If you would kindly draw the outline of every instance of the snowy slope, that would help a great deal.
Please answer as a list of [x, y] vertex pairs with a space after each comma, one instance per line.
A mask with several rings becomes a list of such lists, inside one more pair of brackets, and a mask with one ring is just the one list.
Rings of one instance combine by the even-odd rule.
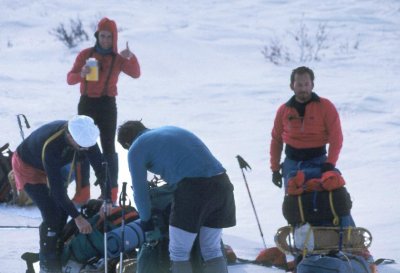
[[[263, 247], [261, 239], [241, 173], [235, 155], [241, 154], [253, 168], [246, 174], [268, 246], [273, 246], [273, 236], [277, 229], [286, 223], [280, 211], [284, 193], [270, 183], [269, 156], [270, 133], [276, 109], [293, 94], [288, 87], [291, 69], [304, 64], [314, 69], [316, 75], [315, 90], [319, 95], [327, 97], [335, 103], [341, 116], [345, 140], [338, 166], [343, 173], [354, 202], [353, 215], [358, 225], [369, 228], [374, 236], [371, 250], [376, 258], [385, 257], [400, 260], [400, 208], [398, 198], [400, 185], [397, 181], [397, 169], [400, 165], [400, 111], [398, 105], [400, 97], [400, 41], [400, 2], [396, 0], [344, 0], [311, 1], [265, 0], [197, 1], [175, 0], [166, 1], [122, 0], [113, 5], [103, 0], [88, 2], [65, 0], [1, 0], [0, 21], [0, 118], [2, 126], [0, 145], [9, 141], [13, 150], [21, 141], [15, 114], [25, 113], [33, 128], [56, 119], [67, 119], [76, 113], [76, 107], [79, 97], [78, 86], [67, 86], [66, 76], [79, 50], [93, 44], [93, 27], [103, 15], [116, 20], [119, 30], [119, 47], [121, 51], [127, 41], [141, 63], [142, 77], [136, 81], [122, 74], [119, 79], [118, 114], [119, 123], [129, 119], [142, 119], [150, 128], [169, 124], [187, 128], [200, 136], [226, 168], [235, 188], [238, 223], [236, 227], [225, 230], [225, 242], [233, 246], [239, 257], [254, 258]], [[35, 229], [1, 229], [0, 230], [0, 273], [23, 272], [25, 268], [19, 257], [24, 251], [36, 251], [38, 247], [38, 235]], [[307, 26], [309, 35], [313, 37], [319, 23], [327, 25], [327, 49], [320, 52], [321, 61], [298, 62], [299, 53], [293, 38], [302, 22]], [[69, 20], [79, 17], [91, 39], [72, 50], [68, 49], [49, 32], [61, 23], [69, 25]], [[0, 205], [0, 225], [39, 225], [40, 215], [36, 208], [18, 208]], [[274, 39], [279, 40], [292, 55], [293, 61], [277, 66], [265, 60], [260, 51]], [[121, 164], [120, 181], [129, 181], [125, 152], [118, 146]], [[253, 266], [230, 267], [230, 272], [279, 272]], [[380, 273], [400, 272], [400, 265], [381, 266]], [[93, 187], [93, 197], [97, 196], [99, 190]]]

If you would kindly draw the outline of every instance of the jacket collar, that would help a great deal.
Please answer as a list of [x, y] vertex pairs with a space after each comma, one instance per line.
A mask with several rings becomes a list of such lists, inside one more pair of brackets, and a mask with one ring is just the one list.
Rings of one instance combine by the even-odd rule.
[[[284, 104], [288, 107], [295, 107], [296, 102], [295, 97], [295, 95], [294, 95]], [[310, 101], [306, 102], [308, 103], [313, 102], [320, 102], [320, 98], [316, 93], [312, 92]]]

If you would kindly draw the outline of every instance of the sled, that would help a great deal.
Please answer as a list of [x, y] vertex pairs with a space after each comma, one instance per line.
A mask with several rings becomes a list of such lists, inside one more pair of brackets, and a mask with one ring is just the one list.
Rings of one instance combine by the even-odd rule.
[[360, 227], [350, 227], [346, 228], [334, 227], [313, 227], [309, 225], [303, 225], [308, 227], [305, 236], [301, 236], [296, 228], [289, 226], [281, 227], [277, 232], [274, 239], [277, 247], [286, 254], [300, 254], [305, 252], [311, 254], [327, 254], [332, 251], [361, 251], [367, 249], [372, 244], [372, 235], [367, 229]]

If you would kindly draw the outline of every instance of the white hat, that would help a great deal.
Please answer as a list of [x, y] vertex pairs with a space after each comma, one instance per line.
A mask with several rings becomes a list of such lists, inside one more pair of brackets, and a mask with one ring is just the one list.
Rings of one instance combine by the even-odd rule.
[[84, 148], [87, 148], [95, 145], [99, 136], [99, 131], [98, 127], [94, 124], [94, 120], [88, 116], [82, 115], [77, 115], [72, 118], [68, 123], [68, 130], [75, 142], [80, 146]]

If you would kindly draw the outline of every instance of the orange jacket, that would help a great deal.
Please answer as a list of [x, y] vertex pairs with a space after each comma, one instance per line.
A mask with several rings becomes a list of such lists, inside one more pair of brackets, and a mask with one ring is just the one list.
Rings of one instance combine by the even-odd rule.
[[[98, 97], [106, 95], [109, 96], [115, 96], [118, 94], [117, 87], [118, 78], [121, 71], [134, 78], [138, 78], [140, 75], [140, 68], [136, 56], [131, 57], [129, 60], [120, 55], [117, 50], [117, 41], [118, 37], [117, 28], [115, 22], [104, 17], [99, 23], [97, 32], [103, 29], [111, 31], [113, 38], [113, 53], [115, 54], [102, 55], [98, 53], [92, 48], [87, 48], [79, 53], [72, 68], [67, 75], [67, 83], [70, 85], [80, 83], [80, 93], [83, 95], [87, 95], [90, 97]], [[87, 81], [79, 75], [83, 67], [86, 63], [86, 60], [91, 57], [96, 59], [99, 64], [99, 81]], [[113, 56], [115, 56], [114, 62], [107, 86], [105, 86], [111, 67]]]
[[334, 105], [328, 99], [319, 97], [314, 93], [314, 99], [306, 105], [305, 115], [302, 119], [295, 108], [290, 106], [290, 101], [280, 106], [276, 115], [273, 128], [271, 133], [272, 137], [270, 147], [270, 157], [271, 169], [274, 171], [279, 170], [281, 155], [284, 143], [298, 149], [313, 148], [320, 147], [329, 144], [327, 163], [328, 162], [336, 165], [342, 145], [343, 139], [340, 120], [338, 113]]

